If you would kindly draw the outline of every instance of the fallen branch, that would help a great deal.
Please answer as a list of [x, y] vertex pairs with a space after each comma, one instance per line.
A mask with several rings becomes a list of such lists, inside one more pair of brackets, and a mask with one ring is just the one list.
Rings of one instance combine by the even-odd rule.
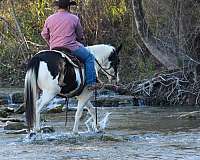
[[198, 105], [200, 102], [199, 103], [200, 88], [200, 84], [199, 86], [200, 81], [196, 80], [193, 79], [195, 73], [189, 70], [187, 72], [186, 70], [182, 71], [180, 69], [180, 71], [173, 73], [167, 73], [165, 74], [163, 73], [159, 75], [158, 74], [156, 75], [152, 78], [141, 81], [135, 82], [130, 83], [126, 85], [119, 85], [105, 84], [104, 88], [112, 91], [116, 92], [121, 95], [129, 95], [137, 97], [144, 97], [145, 100], [147, 96], [148, 97], [153, 99], [151, 100], [155, 100], [155, 104], [157, 105], [162, 104], [162, 105], [166, 104], [170, 104], [172, 105], [176, 104], [187, 105]]

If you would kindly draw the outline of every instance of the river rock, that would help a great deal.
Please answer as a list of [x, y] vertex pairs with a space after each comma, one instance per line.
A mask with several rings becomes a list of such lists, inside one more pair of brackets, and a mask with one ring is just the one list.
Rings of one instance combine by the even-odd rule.
[[6, 118], [12, 113], [14, 113], [14, 109], [4, 105], [2, 105], [0, 109], [0, 117]]
[[23, 119], [13, 118], [0, 118], [0, 121], [3, 122], [8, 122], [6, 121], [15, 122], [24, 122], [24, 120]]
[[10, 99], [9, 95], [2, 93], [0, 93], [0, 105], [10, 104], [9, 103]]
[[4, 130], [18, 130], [27, 129], [27, 125], [25, 123], [21, 122], [13, 122], [7, 121], [5, 127], [4, 125]]
[[[47, 108], [47, 113], [59, 113], [63, 112], [63, 105], [60, 105], [58, 104], [50, 108]], [[43, 112], [45, 112], [44, 110]]]
[[10, 106], [6, 106], [1, 108], [2, 109], [6, 112], [10, 113], [14, 113], [14, 108], [8, 107]]
[[0, 109], [0, 117], [7, 118], [10, 114], [3, 109]]
[[18, 104], [20, 104], [24, 102], [24, 94], [21, 92], [17, 92], [12, 94], [12, 99], [13, 103]]
[[27, 134], [28, 133], [28, 129], [21, 129], [23, 130], [19, 130], [9, 131], [5, 133], [7, 134]]

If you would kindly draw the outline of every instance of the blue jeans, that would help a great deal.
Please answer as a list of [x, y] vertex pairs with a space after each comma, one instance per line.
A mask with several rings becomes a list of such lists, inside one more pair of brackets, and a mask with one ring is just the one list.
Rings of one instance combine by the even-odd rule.
[[73, 54], [82, 60], [85, 65], [85, 71], [86, 81], [86, 85], [95, 84], [96, 82], [96, 73], [94, 63], [95, 63], [95, 59], [93, 55], [91, 54], [89, 50], [84, 47], [82, 47], [72, 52]]

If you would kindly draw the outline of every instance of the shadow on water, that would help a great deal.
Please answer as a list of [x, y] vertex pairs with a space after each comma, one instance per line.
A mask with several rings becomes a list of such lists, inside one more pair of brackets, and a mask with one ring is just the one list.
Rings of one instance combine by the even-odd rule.
[[[171, 160], [175, 159], [178, 160], [200, 160], [200, 117], [179, 118], [182, 115], [194, 111], [199, 111], [199, 107], [165, 106], [167, 107], [133, 106], [124, 106], [122, 107], [98, 107], [99, 118], [107, 112], [111, 112], [110, 118], [104, 133], [92, 133], [82, 132], [78, 135], [71, 134], [71, 132], [73, 125], [75, 111], [71, 110], [68, 114], [68, 122], [66, 127], [64, 126], [65, 122], [65, 113], [47, 114], [43, 114], [42, 117], [46, 119], [45, 125], [50, 125], [55, 128], [56, 132], [49, 134], [38, 134], [34, 140], [28, 140], [25, 135], [18, 135], [8, 134], [0, 127], [0, 160], [69, 160], [67, 159], [76, 160], [130, 160], [150, 160], [154, 159]], [[84, 112], [80, 126], [80, 131], [86, 131], [86, 128], [83, 122], [88, 118], [87, 112]]]

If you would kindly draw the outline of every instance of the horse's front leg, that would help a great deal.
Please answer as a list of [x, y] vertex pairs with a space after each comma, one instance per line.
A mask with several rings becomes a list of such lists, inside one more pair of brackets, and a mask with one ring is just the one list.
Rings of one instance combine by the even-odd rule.
[[89, 126], [89, 122], [90, 124], [92, 119], [93, 119], [92, 126], [93, 130], [96, 132], [98, 132], [99, 131], [96, 124], [97, 124], [96, 120], [97, 122], [96, 116], [95, 109], [91, 102], [89, 100], [86, 106], [87, 109], [91, 116], [86, 122], [86, 126]]
[[82, 115], [83, 109], [84, 107], [87, 103], [89, 99], [92, 95], [92, 92], [87, 91], [89, 90], [84, 90], [81, 94], [81, 95], [77, 97], [78, 99], [78, 103], [77, 110], [75, 116], [75, 120], [73, 129], [73, 133], [76, 133], [74, 134], [78, 133], [79, 122]]

